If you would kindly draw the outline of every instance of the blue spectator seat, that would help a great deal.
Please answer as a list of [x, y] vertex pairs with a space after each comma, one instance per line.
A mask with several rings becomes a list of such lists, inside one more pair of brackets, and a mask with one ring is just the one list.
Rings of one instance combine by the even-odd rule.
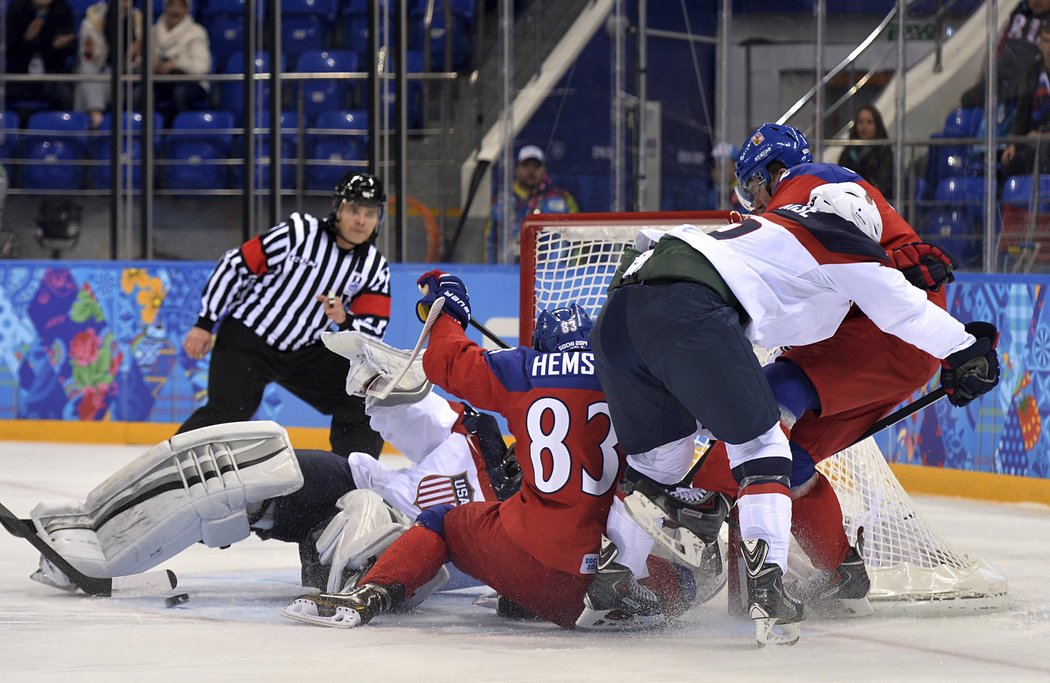
[[[236, 121], [240, 122], [244, 109], [244, 85], [242, 81], [225, 81], [218, 84], [218, 93], [220, 108], [233, 113]], [[272, 87], [270, 79], [257, 82], [255, 90], [256, 96], [257, 111], [268, 110]], [[224, 73], [231, 74], [244, 74], [244, 54], [241, 50], [230, 55], [225, 63]], [[256, 53], [255, 66], [256, 73], [267, 73], [271, 72], [269, 52], [261, 51]], [[280, 68], [284, 70], [286, 66], [285, 61], [282, 56]]]
[[367, 136], [368, 122], [367, 113], [363, 111], [328, 111], [319, 115], [315, 124], [317, 131], [307, 134], [306, 181], [307, 188], [313, 190], [331, 190], [339, 181], [350, 169], [349, 162], [365, 162], [367, 154]]
[[241, 18], [228, 16], [218, 16], [208, 21], [207, 28], [214, 65], [227, 65], [231, 55], [244, 51], [245, 33], [243, 22]]
[[943, 131], [944, 137], [959, 138], [975, 138], [980, 129], [984, 114], [984, 109], [979, 107], [971, 108], [958, 108], [952, 111], [946, 119]]
[[[234, 17], [243, 18], [245, 10], [246, 0], [207, 0], [206, 4], [201, 12], [200, 16], [204, 21], [208, 22], [217, 17]], [[268, 0], [256, 0], [256, 18], [260, 21], [264, 20], [268, 7]]]
[[984, 178], [970, 177], [949, 177], [940, 182], [934, 192], [935, 209], [927, 223], [940, 237], [936, 242], [955, 256], [962, 267], [973, 267], [979, 265], [983, 232]]
[[[324, 112], [339, 111], [347, 107], [350, 94], [356, 90], [354, 81], [344, 78], [320, 78], [300, 82], [303, 101], [303, 110], [309, 123], [313, 123], [316, 116]], [[359, 70], [357, 53], [346, 50], [333, 50], [329, 51], [309, 50], [299, 57], [295, 70], [301, 73], [318, 72], [354, 72]]]
[[[1002, 190], [1001, 199], [1005, 210], [1007, 206], [1030, 211], [1033, 206], [1037, 206], [1039, 213], [1050, 212], [1050, 175], [1038, 175], [1039, 180], [1037, 185], [1032, 175], [1017, 175], [1007, 178]], [[1036, 194], [1038, 194], [1038, 204], [1036, 204]]]
[[227, 111], [185, 111], [176, 115], [172, 128], [164, 145], [166, 158], [177, 163], [165, 166], [164, 183], [168, 189], [219, 189], [228, 187], [229, 166], [217, 162], [231, 157], [234, 122], [233, 114]]
[[[356, 52], [363, 67], [370, 62], [369, 47], [369, 28], [368, 17], [370, 0], [350, 0], [341, 5], [337, 13], [337, 20], [340, 36], [339, 47]], [[381, 0], [381, 6], [391, 2], [390, 12], [392, 17], [394, 0]], [[391, 37], [391, 49], [396, 48], [396, 31]]]
[[280, 0], [280, 6], [282, 18], [292, 16], [317, 16], [327, 23], [327, 28], [333, 28], [339, 4], [338, 0]]
[[24, 133], [23, 153], [27, 163], [22, 175], [22, 186], [28, 189], [79, 189], [83, 186], [84, 167], [81, 163], [86, 157], [86, 138], [89, 127], [87, 114], [83, 112], [57, 111], [45, 111], [32, 114], [28, 119]]
[[[452, 60], [451, 69], [456, 70], [464, 70], [468, 68], [472, 58], [472, 34], [474, 9], [472, 0], [454, 0], [451, 4], [451, 22], [447, 28], [443, 3], [439, 0], [435, 4], [430, 30], [430, 70], [435, 71], [445, 70], [444, 55], [446, 35], [451, 35]], [[410, 11], [409, 27], [410, 35], [410, 49], [425, 50], [424, 33], [426, 2], [416, 2], [416, 7]]]
[[323, 49], [329, 46], [329, 23], [318, 15], [294, 15], [282, 18], [281, 35], [282, 53], [289, 63], [295, 63], [301, 54], [309, 50]]
[[[408, 128], [422, 128], [424, 121], [424, 81], [416, 79], [408, 79], [406, 96], [408, 101]], [[391, 121], [395, 121], [396, 113], [395, 103], [396, 83], [392, 79], [381, 86], [383, 90], [383, 100], [386, 106]], [[419, 50], [407, 50], [408, 74], [423, 73], [423, 53]], [[391, 71], [395, 71], [395, 65], [392, 58], [389, 63]], [[367, 98], [364, 98], [363, 106], [367, 106]]]
[[975, 268], [980, 266], [983, 236], [973, 221], [970, 211], [963, 209], [939, 208], [930, 213], [923, 224], [920, 231], [924, 240], [934, 243], [952, 256], [960, 268]]
[[[281, 189], [294, 189], [296, 185], [297, 148], [297, 118], [295, 112], [288, 111], [281, 114], [279, 125], [279, 132], [274, 133], [281, 139]], [[256, 161], [255, 180], [256, 189], [270, 190], [270, 151], [273, 137], [268, 130], [270, 120], [269, 111], [261, 111], [256, 122], [257, 133], [253, 136], [254, 140]], [[244, 182], [242, 165], [232, 167], [233, 186], [243, 188]], [[243, 155], [243, 136], [237, 136], [234, 142], [233, 154], [240, 159]]]
[[[132, 188], [141, 189], [141, 160], [143, 116], [139, 111], [129, 115], [125, 111], [122, 116], [124, 131], [130, 130], [133, 134], [129, 137], [123, 134], [121, 145], [121, 159], [123, 167], [131, 163]], [[111, 168], [108, 162], [112, 159], [111, 137], [107, 136], [98, 136], [91, 139], [92, 158], [107, 163], [91, 167], [94, 180], [94, 184], [97, 189], [109, 189], [112, 185], [112, 177]], [[161, 130], [163, 126], [162, 114], [154, 113], [154, 140], [159, 143]], [[99, 132], [107, 133], [112, 130], [112, 113], [105, 113]], [[122, 170], [123, 186], [127, 187], [126, 171]]]

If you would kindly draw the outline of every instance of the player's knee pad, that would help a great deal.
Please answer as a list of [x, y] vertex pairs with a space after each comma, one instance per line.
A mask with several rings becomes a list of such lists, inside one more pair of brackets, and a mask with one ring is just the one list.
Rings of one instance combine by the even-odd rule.
[[318, 539], [316, 544], [321, 564], [330, 566], [326, 586], [327, 592], [337, 593], [346, 591], [348, 582], [356, 581], [373, 564], [380, 554], [409, 527], [409, 519], [388, 505], [377, 492], [358, 488], [345, 494], [335, 504], [340, 510], [328, 524]]
[[247, 504], [291, 493], [301, 487], [304, 480], [285, 430], [273, 422], [260, 421], [217, 425], [179, 434], [147, 451], [91, 491], [83, 503], [39, 504], [31, 513], [39, 534], [83, 572], [99, 576], [120, 576], [146, 571], [200, 540], [212, 547], [224, 547], [249, 536]]
[[444, 522], [446, 515], [456, 506], [448, 505], [437, 505], [424, 510], [416, 517], [416, 524], [421, 526], [435, 533], [444, 538]]

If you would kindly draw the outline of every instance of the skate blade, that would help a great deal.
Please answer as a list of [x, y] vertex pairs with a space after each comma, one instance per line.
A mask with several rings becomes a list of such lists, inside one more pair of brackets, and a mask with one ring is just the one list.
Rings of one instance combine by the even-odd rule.
[[657, 542], [681, 561], [695, 568], [701, 568], [707, 544], [693, 533], [684, 527], [670, 528], [663, 526], [664, 512], [644, 496], [637, 492], [629, 495], [624, 499], [624, 504], [631, 518], [641, 526]]
[[628, 631], [652, 629], [665, 625], [667, 621], [666, 615], [662, 614], [647, 616], [643, 616], [619, 609], [596, 609], [591, 605], [589, 597], [584, 598], [584, 610], [576, 620], [576, 628], [580, 630], [593, 631]]
[[351, 608], [343, 607], [336, 607], [333, 615], [327, 616], [320, 615], [317, 605], [314, 601], [308, 598], [297, 598], [293, 603], [282, 610], [281, 615], [295, 621], [324, 627], [348, 629], [361, 625], [361, 619], [359, 613]]
[[867, 597], [857, 599], [838, 599], [814, 600], [806, 603], [807, 613], [820, 618], [836, 619], [841, 618], [859, 618], [873, 615], [874, 611]]
[[798, 622], [784, 623], [779, 623], [776, 618], [764, 617], [764, 618], [753, 619], [756, 627], [756, 642], [760, 648], [769, 645], [795, 645], [800, 637], [800, 626]]

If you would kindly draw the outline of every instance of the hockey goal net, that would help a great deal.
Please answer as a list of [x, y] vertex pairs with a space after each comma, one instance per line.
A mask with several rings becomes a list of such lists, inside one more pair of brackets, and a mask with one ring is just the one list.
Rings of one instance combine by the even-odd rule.
[[[864, 527], [863, 555], [872, 583], [869, 600], [878, 612], [932, 610], [937, 612], [972, 611], [1000, 608], [1006, 605], [1007, 579], [983, 559], [956, 551], [926, 522], [889, 467], [874, 439], [869, 438], [820, 463], [817, 468], [832, 482], [840, 501], [848, 537], [855, 543], [858, 528]], [[729, 222], [729, 212], [662, 212], [658, 213], [610, 213], [530, 216], [523, 225], [521, 237], [520, 339], [528, 343], [539, 310], [575, 301], [596, 317], [606, 294], [606, 288], [623, 252], [640, 228], [669, 229], [684, 222], [713, 229]], [[795, 545], [792, 555], [792, 572], [808, 571], [802, 551]], [[763, 363], [775, 355], [771, 350], [755, 348]]]

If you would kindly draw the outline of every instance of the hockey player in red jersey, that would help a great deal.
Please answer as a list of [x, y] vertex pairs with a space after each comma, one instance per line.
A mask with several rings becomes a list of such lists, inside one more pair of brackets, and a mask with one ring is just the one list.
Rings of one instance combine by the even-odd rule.
[[[592, 335], [596, 365], [628, 464], [622, 484], [627, 511], [646, 531], [673, 552], [692, 562], [714, 540], [705, 521], [713, 511], [702, 492], [674, 487], [690, 467], [697, 433], [724, 439], [736, 485], [751, 615], [759, 644], [796, 643], [804, 610], [781, 585], [787, 559], [791, 512], [792, 453], [780, 425], [780, 407], [750, 345], [773, 347], [812, 344], [832, 337], [855, 304], [880, 328], [943, 360], [941, 378], [953, 405], [964, 405], [996, 386], [999, 376], [995, 327], [987, 323], [961, 324], [931, 302], [892, 267], [880, 246], [882, 219], [873, 199], [855, 182], [839, 182], [816, 186], [804, 204], [791, 204], [709, 233], [688, 224], [664, 232], [643, 228], [621, 262]], [[625, 564], [635, 572], [634, 555], [625, 552]]]
[[[814, 465], [854, 443], [868, 428], [926, 385], [941, 367], [940, 360], [880, 328], [854, 306], [831, 338], [816, 343], [791, 347], [765, 370], [789, 429], [792, 454], [792, 532], [819, 574], [799, 591], [803, 600], [820, 595], [824, 599], [856, 600], [866, 597], [869, 583], [862, 559], [845, 534], [839, 502], [828, 480], [816, 470]], [[892, 208], [877, 189], [852, 171], [834, 164], [813, 163], [803, 132], [788, 126], [767, 123], [754, 131], [741, 149], [736, 167], [741, 203], [759, 215], [792, 204], [806, 204], [813, 189], [827, 183], [856, 182], [876, 201], [883, 224], [880, 244], [894, 265], [937, 306], [945, 308], [946, 297], [943, 285], [953, 281], [952, 260], [934, 245], [923, 243], [908, 223]], [[724, 444], [715, 445], [694, 481], [694, 486], [736, 495]]]
[[596, 372], [588, 338], [592, 323], [584, 310], [575, 305], [539, 314], [532, 347], [487, 352], [464, 334], [470, 319], [469, 296], [460, 278], [432, 270], [418, 280], [424, 296], [416, 307], [421, 321], [439, 296], [445, 304], [431, 331], [423, 362], [429, 380], [482, 409], [497, 410], [507, 418], [522, 471], [521, 490], [505, 501], [428, 508], [417, 517], [415, 525], [384, 552], [351, 593], [301, 597], [282, 613], [291, 618], [327, 626], [354, 627], [398, 606], [428, 582], [447, 560], [535, 615], [568, 629], [576, 626], [581, 615], [609, 609], [608, 600], [630, 600], [629, 622], [587, 621], [583, 627], [662, 624], [666, 613], [680, 611], [691, 601], [678, 588], [691, 582], [667, 561], [651, 560], [650, 578], [662, 595], [637, 584], [626, 570], [613, 562], [613, 553], [601, 545], [614, 485], [620, 475], [622, 459]]

